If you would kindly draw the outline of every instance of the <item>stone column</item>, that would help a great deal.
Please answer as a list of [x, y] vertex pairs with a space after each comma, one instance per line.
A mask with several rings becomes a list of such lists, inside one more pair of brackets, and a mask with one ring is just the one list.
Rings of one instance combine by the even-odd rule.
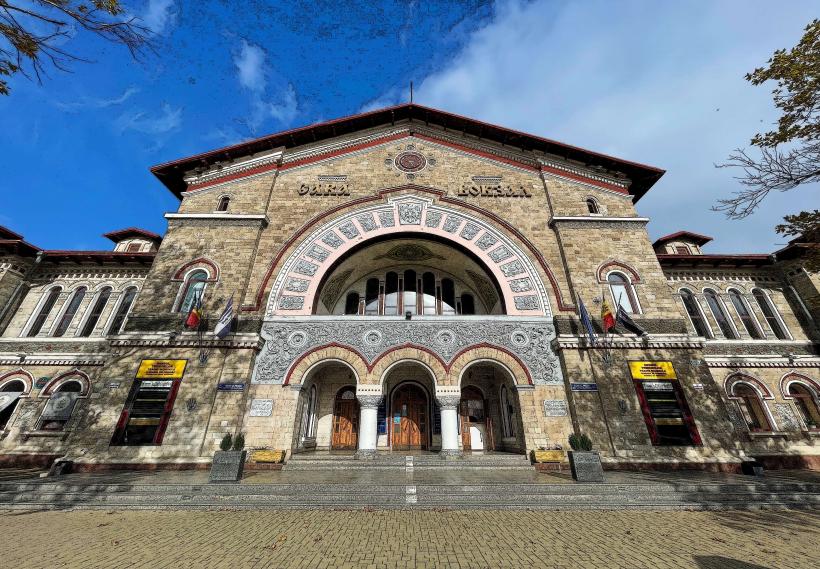
[[376, 454], [378, 431], [377, 419], [378, 407], [383, 397], [381, 393], [360, 393], [357, 388], [357, 398], [360, 404], [358, 446], [356, 454], [356, 458], [360, 460], [371, 460], [375, 458]]
[[441, 427], [442, 447], [440, 452], [440, 456], [445, 459], [455, 457], [461, 457], [461, 452], [458, 445], [458, 419], [457, 410], [461, 397], [460, 392], [450, 392], [446, 393], [436, 393], [436, 399], [440, 408], [441, 418]]

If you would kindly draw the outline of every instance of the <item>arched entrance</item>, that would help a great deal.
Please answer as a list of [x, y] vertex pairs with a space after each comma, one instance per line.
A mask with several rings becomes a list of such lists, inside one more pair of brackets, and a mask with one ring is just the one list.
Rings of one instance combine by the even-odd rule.
[[419, 385], [412, 383], [405, 383], [398, 387], [393, 393], [391, 405], [392, 449], [397, 450], [419, 449], [424, 450], [428, 448], [430, 426], [429, 403], [427, 395]]
[[359, 416], [359, 405], [355, 393], [355, 386], [345, 386], [337, 392], [334, 402], [331, 443], [331, 450], [355, 450], [358, 444]]
[[462, 394], [459, 409], [461, 427], [462, 447], [464, 451], [477, 451], [494, 450], [492, 419], [487, 412], [487, 405], [483, 394], [476, 387], [468, 386], [462, 390]]

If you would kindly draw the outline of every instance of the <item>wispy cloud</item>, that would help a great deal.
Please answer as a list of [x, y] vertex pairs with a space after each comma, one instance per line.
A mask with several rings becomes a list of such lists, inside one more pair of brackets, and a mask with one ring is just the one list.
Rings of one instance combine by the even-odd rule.
[[182, 108], [173, 108], [169, 103], [163, 103], [159, 114], [138, 110], [122, 114], [115, 122], [115, 127], [121, 132], [129, 130], [142, 133], [155, 135], [167, 133], [176, 130], [181, 126], [182, 120]]
[[145, 10], [141, 17], [144, 25], [154, 33], [160, 35], [172, 27], [176, 23], [177, 12], [174, 0], [148, 0]]
[[66, 111], [71, 112], [86, 108], [93, 108], [97, 109], [106, 108], [122, 104], [141, 90], [133, 86], [126, 89], [122, 94], [117, 97], [107, 99], [103, 99], [92, 97], [83, 97], [77, 101], [69, 102], [55, 102], [55, 105], [59, 108]]
[[299, 114], [299, 105], [296, 91], [292, 84], [280, 77], [267, 66], [268, 55], [262, 47], [243, 40], [233, 57], [238, 83], [248, 94], [251, 111], [249, 115], [238, 121], [253, 135], [269, 120], [275, 120], [280, 127], [290, 125]]

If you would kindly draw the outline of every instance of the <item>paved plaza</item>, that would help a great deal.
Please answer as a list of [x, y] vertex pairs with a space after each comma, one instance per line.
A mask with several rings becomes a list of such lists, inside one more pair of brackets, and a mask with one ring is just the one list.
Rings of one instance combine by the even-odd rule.
[[0, 512], [0, 534], [8, 547], [4, 547], [4, 568], [78, 567], [225, 568], [256, 567], [359, 567], [378, 568], [429, 567], [488, 568], [495, 567], [616, 568], [780, 569], [817, 567], [820, 550], [820, 515], [817, 511], [705, 512], [669, 512], [395, 511], [104, 511]]

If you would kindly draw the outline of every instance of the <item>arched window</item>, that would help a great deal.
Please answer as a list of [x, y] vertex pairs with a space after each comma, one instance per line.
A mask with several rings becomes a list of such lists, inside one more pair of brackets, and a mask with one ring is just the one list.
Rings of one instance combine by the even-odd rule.
[[589, 198], [585, 201], [587, 206], [589, 214], [599, 214], [600, 210], [597, 201], [593, 198]]
[[52, 392], [48, 400], [38, 423], [37, 429], [42, 430], [59, 431], [64, 430], [66, 425], [70, 419], [76, 405], [78, 398], [82, 395], [83, 389], [82, 383], [78, 380], [70, 380], [60, 385], [56, 390]]
[[514, 437], [516, 436], [514, 419], [515, 413], [513, 405], [510, 403], [508, 391], [506, 385], [502, 385], [501, 388], [501, 397], [500, 395], [503, 432], [503, 436], [506, 438]]
[[125, 320], [129, 312], [138, 291], [137, 287], [128, 287], [122, 295], [119, 305], [108, 329], [108, 334], [119, 334], [123, 326]]
[[384, 303], [384, 315], [398, 315], [398, 309], [399, 283], [398, 274], [395, 272], [391, 271], [386, 274], [385, 280]]
[[367, 280], [365, 290], [365, 315], [379, 315], [379, 280], [376, 278], [371, 278]]
[[681, 289], [680, 293], [684, 306], [692, 324], [698, 336], [708, 338], [712, 337], [708, 326], [697, 301], [692, 291], [685, 289]]
[[706, 289], [704, 292], [704, 296], [717, 323], [725, 338], [730, 339], [738, 339], [736, 334], [724, 309], [715, 291], [711, 289]]
[[768, 296], [760, 289], [754, 289], [752, 293], [760, 308], [768, 324], [776, 338], [783, 340], [789, 339], [778, 313]]
[[606, 277], [608, 282], [616, 310], [618, 306], [622, 306], [627, 313], [639, 313], [637, 301], [632, 285], [626, 276], [617, 272], [612, 272]]
[[729, 295], [733, 305], [737, 312], [749, 336], [754, 339], [760, 339], [763, 337], [756, 324], [753, 317], [748, 309], [747, 305], [740, 292], [735, 289], [729, 290]]
[[5, 430], [9, 425], [12, 416], [19, 402], [20, 396], [24, 394], [26, 389], [26, 385], [24, 381], [20, 380], [12, 380], [4, 384], [0, 389], [0, 431]]
[[442, 292], [442, 315], [455, 315], [455, 288], [453, 280], [445, 278], [441, 280]]
[[741, 382], [736, 382], [732, 389], [732, 396], [738, 400], [739, 406], [747, 425], [748, 429], [753, 432], [763, 432], [772, 431], [772, 427], [769, 421], [768, 416], [765, 410], [765, 403], [755, 389], [747, 383]]
[[417, 314], [417, 292], [416, 271], [409, 269], [404, 271], [404, 294], [403, 309], [405, 313]]
[[804, 423], [809, 430], [820, 430], [820, 408], [818, 408], [818, 404], [816, 396], [804, 385], [795, 382], [789, 385], [789, 394], [793, 399], [795, 404]]
[[66, 308], [61, 317], [53, 335], [56, 337], [62, 337], [66, 332], [78, 310], [79, 307], [86, 293], [87, 288], [83, 286], [76, 289], [68, 303]]
[[30, 328], [26, 334], [27, 337], [34, 337], [38, 335], [42, 328], [55, 304], [59, 297], [61, 290], [59, 287], [55, 287], [46, 293], [44, 298]]
[[358, 292], [351, 292], [347, 294], [345, 302], [345, 315], [354, 315], [358, 314], [358, 310], [360, 297]]
[[310, 389], [308, 403], [308, 419], [305, 437], [312, 438], [316, 436], [316, 415], [317, 393], [317, 389], [314, 384]]
[[190, 273], [183, 284], [183, 292], [177, 312], [185, 314], [189, 313], [195, 302], [203, 294], [208, 277], [208, 273], [204, 270], [198, 269]]
[[217, 210], [219, 212], [226, 212], [228, 209], [230, 201], [230, 196], [221, 196], [218, 201]]
[[130, 242], [126, 247], [126, 252], [140, 252], [142, 245], [140, 242]]
[[423, 309], [423, 314], [435, 315], [437, 312], [435, 277], [432, 272], [425, 272], [422, 276], [422, 287], [423, 299], [422, 303]]
[[80, 332], [79, 336], [83, 337], [87, 337], [92, 334], [109, 299], [112, 291], [111, 287], [104, 287], [99, 293], [93, 304], [90, 312]]
[[470, 294], [463, 293], [461, 296], [461, 314], [466, 315], [475, 315], [475, 304], [473, 296]]

